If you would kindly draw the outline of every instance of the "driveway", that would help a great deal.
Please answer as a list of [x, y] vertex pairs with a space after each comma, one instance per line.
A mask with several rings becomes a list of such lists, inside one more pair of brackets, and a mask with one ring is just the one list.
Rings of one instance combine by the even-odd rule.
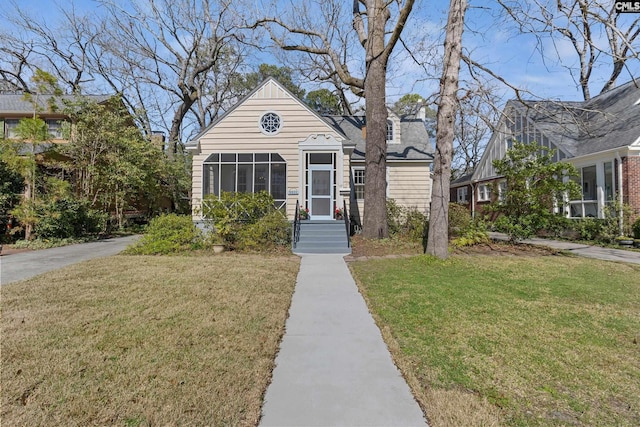
[[107, 239], [94, 242], [78, 244], [48, 249], [16, 253], [9, 255], [0, 256], [0, 285], [5, 285], [10, 283], [28, 279], [37, 275], [61, 268], [69, 265], [94, 258], [105, 257], [117, 254], [140, 237], [139, 235]]
[[[549, 239], [535, 238], [523, 240], [523, 243], [550, 247], [556, 249], [562, 250], [582, 256], [602, 260], [640, 264], [640, 252], [624, 250], [620, 249], [608, 248], [566, 241], [558, 241]], [[489, 234], [490, 238], [497, 240], [509, 240], [506, 234], [491, 232]]]

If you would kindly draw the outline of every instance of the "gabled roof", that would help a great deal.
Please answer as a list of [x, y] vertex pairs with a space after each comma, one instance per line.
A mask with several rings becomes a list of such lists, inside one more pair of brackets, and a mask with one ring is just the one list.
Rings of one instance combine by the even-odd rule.
[[528, 113], [529, 118], [541, 132], [545, 133], [556, 145], [571, 157], [576, 157], [631, 145], [640, 138], [640, 82], [632, 81], [583, 102], [536, 101], [523, 103], [511, 100], [508, 104], [524, 113]]
[[452, 188], [456, 186], [461, 186], [470, 184], [473, 176], [473, 172], [472, 172], [461, 176], [450, 182], [451, 189]]
[[[270, 82], [275, 84], [311, 113], [340, 135], [347, 144], [356, 144], [352, 159], [364, 161], [365, 143], [362, 132], [365, 122], [365, 116], [323, 116], [308, 106], [273, 77], [268, 77], [252, 91], [239, 101], [230, 109], [211, 123], [185, 144], [185, 148], [192, 150], [197, 150], [199, 140], [224, 119]], [[422, 119], [401, 119], [401, 136], [402, 140], [400, 144], [388, 144], [387, 160], [433, 160], [433, 152], [427, 132]]]
[[327, 121], [324, 117], [314, 110], [301, 100], [273, 77], [267, 77], [254, 89], [223, 114], [213, 121], [188, 142], [184, 145], [188, 149], [192, 149], [198, 146], [198, 141], [214, 127], [228, 116], [257, 92], [269, 83], [271, 82], [275, 84], [284, 91], [302, 106], [324, 123], [331, 127], [331, 123]]
[[[0, 114], [9, 114], [13, 115], [26, 114], [31, 114], [34, 110], [33, 102], [37, 100], [38, 106], [38, 113], [45, 114], [51, 114], [49, 103], [52, 95], [32, 95], [30, 100], [25, 99], [25, 94], [0, 94]], [[61, 95], [55, 97], [58, 109], [55, 113], [60, 114], [64, 106], [63, 101], [74, 101], [79, 96], [75, 95]], [[112, 95], [82, 95], [80, 96], [99, 103], [104, 102], [112, 97]]]
[[518, 113], [526, 120], [522, 126], [527, 128], [529, 134], [535, 133], [535, 138], [542, 138], [559, 150], [556, 160], [568, 159], [628, 147], [640, 141], [640, 84], [636, 79], [586, 101], [580, 102], [552, 101], [509, 101], [499, 122], [488, 143], [472, 177], [473, 182], [497, 177], [492, 161], [503, 157], [506, 151], [505, 140], [512, 138], [509, 121]]
[[[400, 120], [401, 126], [401, 140], [399, 144], [387, 144], [387, 161], [400, 160], [417, 160], [424, 161], [433, 159], [433, 149], [423, 121], [419, 119], [404, 118]], [[326, 119], [338, 130], [345, 135], [351, 142], [355, 144], [355, 148], [352, 156], [352, 160], [359, 161], [364, 161], [365, 155], [366, 141], [362, 130], [366, 123], [365, 116], [327, 116]]]

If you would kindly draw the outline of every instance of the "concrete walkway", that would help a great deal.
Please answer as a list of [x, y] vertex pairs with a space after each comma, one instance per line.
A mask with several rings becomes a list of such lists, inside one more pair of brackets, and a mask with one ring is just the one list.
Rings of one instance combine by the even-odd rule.
[[[640, 264], [640, 252], [595, 246], [572, 242], [538, 238], [523, 240], [523, 243], [549, 247], [555, 249], [563, 250], [578, 255], [586, 257], [610, 261], [633, 263]], [[508, 240], [508, 236], [502, 233], [490, 232], [489, 237], [495, 240]]]
[[260, 426], [423, 426], [427, 424], [405, 381], [396, 367], [377, 327], [341, 255], [337, 254], [311, 254], [303, 255], [284, 336], [276, 361], [272, 382], [267, 389]]
[[94, 258], [110, 256], [118, 253], [140, 237], [136, 235], [124, 237], [101, 240], [94, 242], [78, 244], [54, 248], [24, 252], [0, 256], [0, 285], [4, 285], [29, 278], [76, 263]]

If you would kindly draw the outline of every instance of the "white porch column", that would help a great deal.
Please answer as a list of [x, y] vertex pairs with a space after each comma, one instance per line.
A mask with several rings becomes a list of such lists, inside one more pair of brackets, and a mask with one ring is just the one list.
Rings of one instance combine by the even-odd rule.
[[597, 214], [598, 218], [604, 218], [605, 196], [605, 179], [604, 162], [600, 161], [596, 163], [596, 184], [597, 210]]

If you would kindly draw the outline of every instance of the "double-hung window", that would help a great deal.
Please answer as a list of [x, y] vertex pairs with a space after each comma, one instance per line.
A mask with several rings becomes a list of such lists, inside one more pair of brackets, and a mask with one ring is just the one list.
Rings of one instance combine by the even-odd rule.
[[468, 187], [464, 186], [465, 187], [461, 187], [457, 188], [457, 202], [465, 204], [468, 203]]
[[491, 186], [488, 184], [480, 184], [478, 187], [478, 201], [483, 202], [491, 201]]
[[354, 192], [355, 194], [356, 200], [364, 200], [365, 192], [365, 171], [364, 167], [355, 167], [352, 169], [353, 177]]

